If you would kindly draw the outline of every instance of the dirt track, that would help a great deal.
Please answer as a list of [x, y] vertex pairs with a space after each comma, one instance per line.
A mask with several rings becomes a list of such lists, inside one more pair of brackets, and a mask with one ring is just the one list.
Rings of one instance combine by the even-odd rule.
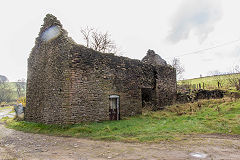
[[[162, 159], [172, 160], [181, 159], [183, 160], [188, 159], [233, 159], [240, 160], [240, 136], [205, 135], [186, 136], [185, 140], [174, 142], [168, 142], [164, 141], [159, 143], [149, 144], [131, 143], [113, 142], [95, 141], [86, 139], [82, 139], [63, 137], [57, 137], [37, 134], [25, 133], [5, 128], [2, 123], [0, 126], [0, 159], [49, 159], [64, 160], [68, 159], [89, 160], [103, 160], [107, 159], [122, 160], [147, 160]], [[196, 158], [201, 155], [206, 158]]]

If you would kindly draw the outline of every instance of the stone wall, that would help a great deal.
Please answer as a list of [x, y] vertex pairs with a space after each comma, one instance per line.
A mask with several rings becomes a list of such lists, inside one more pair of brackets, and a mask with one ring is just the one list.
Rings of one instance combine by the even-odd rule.
[[[67, 121], [67, 113], [66, 111], [70, 108], [68, 102], [67, 95], [68, 97], [68, 85], [67, 81], [69, 76], [69, 53], [72, 43], [69, 42], [66, 31], [61, 28], [62, 26], [58, 20], [54, 17], [48, 14], [44, 20], [44, 24], [40, 31], [39, 36], [36, 40], [35, 45], [28, 59], [27, 89], [26, 98], [27, 108], [25, 114], [25, 119], [29, 121], [41, 122], [46, 123], [61, 123], [66, 120]], [[46, 41], [41, 38], [43, 34], [50, 26], [58, 26], [61, 30], [61, 34], [57, 38], [50, 40]]]
[[177, 87], [176, 82], [176, 72], [174, 68], [167, 66], [156, 66], [157, 75], [156, 84], [156, 102], [157, 102], [155, 110], [162, 109], [164, 108], [164, 106], [170, 105], [174, 103], [176, 99], [176, 91]]
[[179, 92], [177, 93], [176, 102], [179, 103], [187, 103], [197, 101], [201, 99], [214, 99], [223, 98], [226, 93], [225, 91], [217, 89], [213, 90], [208, 90], [200, 89], [198, 90], [191, 90], [183, 92]]
[[[142, 112], [141, 88], [155, 88], [154, 67], [150, 65], [146, 65], [138, 60], [134, 60], [124, 57], [118, 57], [111, 54], [105, 54], [97, 52], [91, 49], [86, 48], [81, 46], [76, 46], [71, 50], [72, 60], [71, 70], [72, 74], [72, 87], [71, 91], [73, 94], [73, 101], [72, 99], [73, 108], [79, 111], [75, 111], [77, 116], [80, 121], [91, 120], [109, 120], [108, 110], [109, 112], [109, 95], [120, 95], [120, 112], [121, 116], [127, 116], [139, 114]], [[80, 112], [87, 113], [85, 117], [81, 117], [78, 113]]]
[[28, 60], [27, 98], [27, 105], [25, 117], [26, 121], [32, 121], [46, 123], [67, 124], [76, 123], [84, 121], [98, 121], [109, 120], [109, 95], [118, 95], [120, 98], [120, 118], [122, 117], [141, 114], [142, 110], [142, 89], [148, 89], [152, 90], [151, 101], [155, 106], [154, 110], [160, 109], [164, 106], [172, 103], [176, 92], [176, 76], [175, 71], [172, 67], [168, 66], [153, 65], [124, 57], [119, 57], [112, 54], [104, 54], [77, 44], [68, 37], [66, 32], [58, 20], [53, 15], [47, 15], [33, 49]]

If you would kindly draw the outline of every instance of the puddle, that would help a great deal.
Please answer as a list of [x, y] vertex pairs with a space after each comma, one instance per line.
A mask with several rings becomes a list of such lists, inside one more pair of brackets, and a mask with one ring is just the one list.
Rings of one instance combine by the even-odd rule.
[[207, 156], [207, 154], [198, 152], [194, 152], [196, 153], [190, 153], [191, 156], [197, 158], [206, 158]]
[[7, 117], [11, 118], [15, 116], [15, 113], [9, 113], [13, 110], [9, 109], [2, 109], [4, 110], [0, 110], [0, 119], [5, 118], [3, 117]]

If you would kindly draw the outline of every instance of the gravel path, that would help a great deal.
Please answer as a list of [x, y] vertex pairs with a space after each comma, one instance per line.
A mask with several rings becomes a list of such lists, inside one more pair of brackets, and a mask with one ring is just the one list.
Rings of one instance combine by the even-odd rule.
[[223, 160], [231, 159], [240, 160], [240, 136], [207, 135], [201, 135], [187, 136], [184, 140], [173, 142], [164, 141], [152, 144], [138, 143], [107, 142], [101, 141], [96, 141], [85, 139], [81, 139], [65, 137], [59, 137], [27, 133], [5, 128], [3, 124], [0, 124], [0, 160], [21, 159], [32, 160], [37, 159], [66, 160], [70, 159], [83, 160], [104, 160], [108, 159], [119, 160], [162, 160], [164, 159], [171, 160], [200, 159], [225, 159]]

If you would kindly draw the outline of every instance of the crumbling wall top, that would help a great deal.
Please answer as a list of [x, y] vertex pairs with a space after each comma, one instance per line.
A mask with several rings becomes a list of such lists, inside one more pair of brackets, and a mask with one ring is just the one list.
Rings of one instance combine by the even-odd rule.
[[165, 66], [167, 65], [166, 61], [159, 56], [159, 55], [154, 52], [154, 50], [150, 50], [150, 48], [147, 52], [147, 54], [142, 60], [143, 63], [152, 64], [150, 65], [157, 66], [155, 65]]

